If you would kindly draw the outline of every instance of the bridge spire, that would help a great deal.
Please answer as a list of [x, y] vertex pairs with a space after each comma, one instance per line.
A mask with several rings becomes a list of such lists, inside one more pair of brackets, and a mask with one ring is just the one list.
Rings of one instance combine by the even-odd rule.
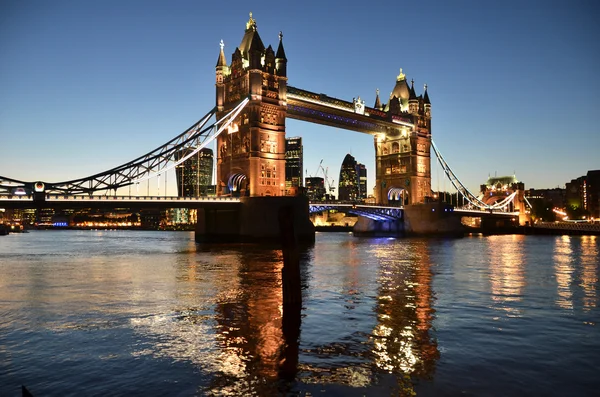
[[381, 111], [382, 107], [379, 95], [379, 89], [376, 89], [376, 98], [374, 108], [375, 108]]
[[417, 98], [416, 93], [414, 89], [414, 79], [411, 79], [411, 86], [409, 90], [409, 100], [416, 100]]
[[252, 12], [249, 12], [249, 19], [247, 23], [246, 24], [246, 30], [251, 30], [249, 29], [256, 30], [257, 28], [256, 21], [253, 19], [252, 14], [253, 16]]
[[430, 105], [430, 100], [427, 91], [427, 84], [424, 84], [424, 93], [423, 97], [424, 101], [424, 104], [426, 104]]
[[400, 72], [398, 76], [397, 77], [397, 81], [401, 81], [405, 80], [406, 75], [403, 73], [403, 69], [401, 68], [400, 67]]
[[287, 76], [287, 60], [284, 48], [282, 38], [283, 40], [283, 34], [280, 30], [279, 35], [279, 42], [277, 52], [275, 58], [276, 67], [277, 75], [282, 76]]
[[418, 105], [418, 100], [414, 87], [414, 79], [411, 79], [411, 85], [409, 89], [409, 101], [408, 99], [409, 107], [409, 113], [413, 114], [417, 114], [419, 106]]
[[220, 42], [220, 52], [217, 64], [216, 66], [219, 67], [227, 66], [226, 58], [224, 52], [224, 43], [222, 39]]
[[283, 34], [280, 30], [279, 35], [279, 43], [276, 55], [276, 59], [282, 59], [286, 61], [288, 61], [287, 60], [284, 49], [282, 40], [283, 38]]

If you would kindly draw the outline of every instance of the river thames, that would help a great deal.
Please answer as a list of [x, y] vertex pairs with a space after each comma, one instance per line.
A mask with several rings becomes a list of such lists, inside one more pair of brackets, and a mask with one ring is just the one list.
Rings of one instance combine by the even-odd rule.
[[593, 396], [600, 390], [600, 322], [599, 295], [600, 237], [503, 235], [456, 238], [360, 238], [344, 233], [318, 233], [315, 245], [302, 252], [303, 304], [293, 339], [282, 332], [281, 250], [253, 245], [196, 246], [193, 233], [137, 231], [37, 231], [0, 237], [0, 396], [20, 396], [22, 384], [35, 396], [133, 396], [256, 395], [345, 396], [382, 395], [453, 396]]

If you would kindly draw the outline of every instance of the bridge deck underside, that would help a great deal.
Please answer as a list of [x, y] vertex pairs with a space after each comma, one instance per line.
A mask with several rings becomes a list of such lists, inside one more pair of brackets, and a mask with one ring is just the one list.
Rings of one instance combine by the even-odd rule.
[[399, 207], [385, 207], [362, 205], [347, 205], [317, 204], [310, 204], [309, 213], [317, 213], [330, 210], [335, 210], [364, 217], [378, 221], [392, 221], [402, 219], [403, 209]]

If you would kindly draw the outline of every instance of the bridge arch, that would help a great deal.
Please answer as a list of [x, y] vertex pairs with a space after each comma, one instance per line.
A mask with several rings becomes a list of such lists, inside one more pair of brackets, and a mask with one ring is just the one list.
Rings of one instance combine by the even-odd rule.
[[387, 197], [389, 202], [401, 202], [402, 206], [408, 204], [409, 200], [409, 194], [407, 190], [403, 188], [393, 187], [392, 187], [388, 190]]
[[244, 173], [240, 172], [235, 172], [230, 175], [228, 179], [227, 186], [232, 196], [239, 196], [248, 195], [249, 189], [249, 179]]

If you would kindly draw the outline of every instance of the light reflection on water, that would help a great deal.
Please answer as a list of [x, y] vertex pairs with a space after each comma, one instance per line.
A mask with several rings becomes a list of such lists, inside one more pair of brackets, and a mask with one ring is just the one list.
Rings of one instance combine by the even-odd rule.
[[520, 235], [514, 235], [510, 236], [489, 236], [486, 256], [489, 262], [490, 274], [491, 296], [496, 308], [504, 311], [509, 315], [518, 317], [522, 314], [518, 304], [522, 299], [523, 290], [525, 286], [524, 251], [524, 245], [526, 236]]
[[581, 236], [581, 278], [580, 285], [584, 292], [583, 305], [586, 311], [597, 307], [598, 298], [597, 294], [598, 284], [598, 267], [600, 264], [600, 256], [598, 240], [598, 236]]
[[599, 339], [593, 337], [598, 319], [598, 284], [599, 240], [594, 237], [495, 236], [459, 239], [360, 239], [347, 234], [318, 234], [316, 245], [302, 253], [303, 309], [284, 322], [281, 295], [281, 250], [245, 245], [196, 247], [191, 233], [121, 232], [62, 232], [34, 232], [1, 240], [0, 275], [0, 395], [16, 395], [21, 383], [39, 395], [102, 395], [107, 394], [182, 395], [411, 395], [468, 394], [481, 395], [530, 394], [561, 395], [568, 391], [584, 395], [598, 384], [590, 374], [598, 364]]
[[571, 286], [574, 268], [572, 265], [573, 257], [573, 250], [571, 246], [570, 236], [562, 236], [562, 238], [556, 242], [554, 249], [554, 265], [555, 269], [558, 295], [557, 297], [556, 304], [563, 309], [572, 309], [573, 307]]

